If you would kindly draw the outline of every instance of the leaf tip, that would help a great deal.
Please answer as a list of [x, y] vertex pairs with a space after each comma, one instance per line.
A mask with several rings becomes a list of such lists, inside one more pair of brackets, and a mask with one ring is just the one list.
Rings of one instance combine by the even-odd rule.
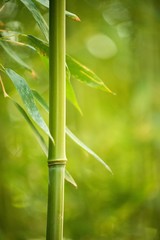
[[74, 19], [75, 21], [80, 22], [81, 22], [81, 20], [77, 15]]
[[112, 176], [114, 175], [113, 172], [109, 166], [107, 167], [109, 168], [107, 168], [109, 172], [110, 172]]
[[115, 96], [117, 94], [111, 90], [105, 85], [105, 87], [106, 91], [110, 93]]

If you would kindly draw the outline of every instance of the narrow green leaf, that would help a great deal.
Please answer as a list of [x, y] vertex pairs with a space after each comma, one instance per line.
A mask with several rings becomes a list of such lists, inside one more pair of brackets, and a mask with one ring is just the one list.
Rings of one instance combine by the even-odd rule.
[[17, 102], [12, 99], [13, 102], [16, 107], [25, 119], [31, 128], [38, 142], [46, 156], [48, 155], [48, 149], [46, 144], [43, 138], [32, 122], [25, 111]]
[[75, 21], [81, 22], [79, 21], [81, 21], [79, 17], [75, 14], [68, 11], [65, 11], [66, 16], [74, 20]]
[[[108, 165], [92, 150], [87, 146], [77, 137], [66, 127], [66, 130], [65, 131], [68, 136], [79, 146], [84, 150], [90, 154], [92, 156], [105, 167], [108, 171], [112, 173], [112, 171]], [[34, 95], [37, 100], [41, 105], [48, 113], [49, 109], [48, 106], [45, 102], [44, 99], [43, 99], [40, 97], [38, 96], [37, 98], [37, 94], [35, 95]]]
[[[41, 147], [41, 148], [46, 156], [47, 158], [48, 154], [48, 148], [43, 138], [32, 122], [23, 108], [15, 101], [11, 98], [9, 97], [12, 101], [16, 107], [22, 115], [29, 125], [33, 132], [38, 142]], [[65, 180], [67, 181], [75, 187], [77, 188], [77, 185], [75, 181], [71, 175], [66, 169], [65, 172]]]
[[67, 55], [66, 59], [68, 67], [70, 71], [72, 76], [76, 79], [79, 80], [84, 83], [93, 88], [99, 89], [105, 91], [112, 93], [113, 93], [103, 82], [96, 74], [86, 67], [73, 58], [68, 55]]
[[[99, 89], [110, 93], [114, 94], [103, 82], [95, 73], [83, 65], [73, 58], [68, 55], [66, 57], [66, 62], [72, 77], [80, 81], [93, 88]], [[49, 47], [48, 43], [42, 40], [31, 35], [25, 35], [19, 34], [20, 41], [27, 43], [30, 48], [34, 48], [39, 54], [49, 57]]]
[[[104, 83], [95, 73], [83, 65], [73, 58], [68, 55], [66, 57], [66, 63], [70, 72], [71, 76], [85, 84], [93, 88], [99, 89], [110, 93], [114, 94]], [[48, 43], [45, 42], [31, 35], [23, 35], [21, 40], [26, 42], [36, 49], [36, 50], [38, 53], [48, 57], [49, 55], [49, 48]]]
[[[103, 82], [95, 73], [83, 65], [73, 58], [68, 55], [66, 57], [66, 62], [71, 75], [71, 76], [80, 81], [93, 88], [99, 89], [110, 93], [114, 94]], [[22, 42], [24, 37], [24, 41], [33, 46], [31, 47], [34, 47], [38, 53], [48, 57], [49, 55], [49, 48], [48, 43], [45, 42], [31, 35], [23, 35]]]
[[77, 188], [77, 185], [75, 181], [71, 175], [66, 169], [65, 172], [65, 180], [67, 181], [75, 187]]
[[19, 34], [19, 41], [23, 42], [28, 44], [28, 46], [32, 47], [36, 50], [38, 54], [49, 57], [49, 47], [48, 43], [32, 35]]
[[74, 90], [70, 81], [70, 72], [67, 66], [66, 67], [66, 94], [67, 98], [77, 109], [81, 114], [82, 116], [82, 112], [77, 100]]
[[12, 50], [12, 49], [9, 45], [9, 44], [3, 41], [0, 41], [0, 45], [11, 58], [15, 61], [21, 66], [26, 69], [32, 72], [32, 70], [29, 66], [29, 65], [24, 62], [17, 54], [16, 52]]
[[35, 98], [44, 109], [48, 114], [49, 112], [49, 106], [48, 105], [38, 92], [34, 90], [32, 90], [33, 94]]
[[37, 2], [44, 6], [44, 7], [49, 8], [49, 1], [47, 0], [34, 0]]
[[47, 41], [49, 41], [49, 31], [48, 26], [41, 14], [37, 7], [32, 0], [20, 0], [28, 9], [31, 13], [36, 21], [45, 37], [46, 37]]
[[41, 96], [36, 90], [32, 90], [33, 96], [34, 94], [35, 99], [37, 99], [37, 100], [44, 109], [45, 110], [47, 111], [45, 112], [49, 112], [49, 108], [47, 104], [43, 98]]
[[[10, 98], [16, 107], [22, 115], [29, 125], [33, 132], [38, 142], [41, 147], [41, 148], [46, 156], [47, 158], [48, 154], [48, 148], [43, 138], [32, 122], [23, 108], [15, 101], [11, 98]], [[65, 180], [67, 181], [75, 187], [77, 188], [77, 185], [75, 181], [71, 175], [66, 169], [65, 172]]]
[[[36, 128], [32, 122], [23, 108], [15, 101], [11, 98], [10, 98], [16, 107], [22, 115], [27, 122], [31, 128], [38, 142], [41, 147], [41, 148], [46, 156], [47, 158], [48, 154], [48, 148], [43, 138]], [[77, 188], [77, 185], [75, 181], [71, 175], [66, 169], [65, 172], [65, 180], [67, 181], [75, 187]]]
[[[75, 21], [80, 21], [80, 18], [75, 14], [68, 11], [65, 11], [66, 16], [69, 17]], [[49, 8], [49, 1], [47, 0], [34, 0], [37, 2], [44, 6], [44, 7]]]
[[38, 110], [34, 101], [33, 93], [32, 92], [24, 78], [23, 78], [11, 69], [5, 69], [5, 71], [8, 76], [12, 81], [14, 85], [21, 97], [27, 110], [27, 111], [31, 117], [38, 125], [52, 140], [53, 142], [53, 139], [49, 131], [48, 127], [44, 121]]
[[77, 137], [67, 128], [66, 127], [66, 132], [69, 137], [78, 145], [83, 149], [86, 151], [91, 155], [106, 168], [109, 172], [113, 174], [111, 169], [110, 168], [97, 154], [87, 146]]
[[[39, 132], [30, 119], [25, 111], [21, 106], [20, 104], [19, 104], [12, 98], [6, 93], [4, 85], [0, 75], [0, 82], [4, 96], [5, 97], [9, 98], [13, 103], [22, 115], [26, 121], [29, 125], [33, 132], [37, 140], [46, 156], [47, 158], [48, 154], [48, 148], [43, 138]], [[66, 169], [65, 172], [65, 180], [67, 181], [71, 184], [77, 188], [77, 185], [75, 181], [71, 175]], [[35, 90], [34, 93], [36, 92], [35, 96], [40, 96]], [[2, 65], [2, 70], [3, 72], [4, 68]], [[44, 100], [42, 99], [43, 100], [42, 102], [44, 103]], [[44, 105], [46, 106], [46, 102]]]
[[[32, 122], [23, 108], [15, 101], [10, 97], [9, 97], [12, 101], [16, 107], [22, 115], [29, 125], [33, 132], [38, 142], [41, 147], [41, 148], [46, 156], [47, 158], [48, 154], [48, 148], [43, 138]], [[77, 188], [77, 185], [75, 181], [71, 175], [66, 169], [65, 172], [65, 180], [67, 181], [75, 187]]]

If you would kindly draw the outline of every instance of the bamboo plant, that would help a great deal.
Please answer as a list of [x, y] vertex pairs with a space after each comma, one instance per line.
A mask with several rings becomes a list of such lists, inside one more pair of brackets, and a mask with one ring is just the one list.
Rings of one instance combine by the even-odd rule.
[[49, 44], [50, 48], [49, 57], [49, 119], [49, 126], [51, 134], [55, 141], [55, 145], [50, 139], [49, 144], [48, 160], [49, 172], [48, 204], [47, 232], [47, 240], [55, 239], [59, 240], [63, 239], [63, 225], [64, 185], [66, 158], [65, 134], [66, 118], [66, 97], [65, 64], [65, 0], [59, 1], [55, 0], [50, 2], [49, 13]]
[[[25, 33], [13, 31], [11, 27], [9, 31], [4, 28], [0, 30], [0, 46], [8, 56], [12, 58], [15, 62], [28, 71], [33, 73], [33, 69], [12, 49], [13, 44], [20, 48], [24, 46], [39, 54], [45, 58], [49, 58], [49, 106], [38, 92], [30, 88], [25, 78], [14, 70], [2, 62], [0, 64], [0, 69], [2, 73], [0, 77], [0, 81], [4, 96], [10, 99], [29, 125], [37, 139], [41, 147], [48, 159], [49, 178], [48, 191], [47, 229], [46, 240], [63, 240], [63, 218], [64, 196], [64, 181], [65, 179], [75, 186], [77, 185], [70, 174], [66, 169], [66, 134], [77, 144], [91, 155], [104, 166], [107, 170], [112, 171], [109, 167], [101, 158], [70, 131], [66, 126], [66, 98], [80, 111], [81, 111], [74, 91], [70, 79], [72, 77], [94, 88], [112, 93], [110, 90], [96, 74], [68, 55], [66, 55], [65, 44], [65, 18], [67, 16], [78, 22], [80, 17], [65, 10], [65, 0], [60, 1], [58, 0], [20, 0], [32, 15], [44, 36], [45, 40], [32, 35], [26, 35]], [[13, 82], [13, 84], [20, 96], [24, 104], [24, 107], [20, 104], [7, 93], [4, 84], [4, 75]], [[49, 113], [49, 128], [46, 124], [37, 106], [35, 100]], [[39, 6], [45, 7], [49, 12], [49, 27], [39, 10]], [[37, 126], [42, 129], [49, 139], [49, 145], [48, 147]], [[2, 13], [5, 8], [6, 0], [0, 10], [0, 14]]]

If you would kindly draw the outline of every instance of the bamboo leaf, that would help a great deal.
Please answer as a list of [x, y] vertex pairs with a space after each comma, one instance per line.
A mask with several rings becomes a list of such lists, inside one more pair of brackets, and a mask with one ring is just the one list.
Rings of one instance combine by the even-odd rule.
[[48, 43], [32, 35], [26, 35], [22, 34], [24, 35], [19, 35], [20, 40], [21, 40], [35, 48], [37, 52], [41, 55], [49, 57], [49, 47]]
[[43, 98], [41, 96], [36, 90], [32, 90], [33, 96], [34, 94], [35, 99], [37, 99], [37, 100], [44, 109], [45, 110], [47, 111], [45, 112], [49, 112], [49, 108], [47, 104]]
[[[10, 97], [9, 97], [12, 101], [16, 107], [22, 115], [29, 125], [33, 132], [38, 142], [41, 147], [41, 148], [46, 156], [47, 158], [48, 154], [48, 148], [43, 138], [32, 122], [23, 108], [15, 101]], [[67, 181], [75, 187], [77, 188], [77, 185], [75, 181], [71, 175], [66, 169], [65, 172], [65, 180]]]
[[65, 169], [65, 180], [67, 181], [75, 187], [77, 188], [77, 185], [75, 181], [69, 172]]
[[113, 94], [113, 93], [103, 82], [96, 74], [86, 67], [73, 58], [68, 55], [67, 55], [66, 59], [68, 67], [70, 71], [72, 76], [76, 79], [79, 80], [84, 83], [93, 88], [99, 89]]
[[0, 41], [0, 44], [1, 46], [9, 56], [21, 66], [26, 69], [32, 72], [32, 70], [29, 66], [29, 65], [24, 62], [17, 54], [16, 52], [12, 50], [12, 49], [9, 45], [9, 44], [3, 41]]
[[[114, 94], [104, 83], [95, 73], [83, 65], [73, 58], [68, 55], [66, 57], [66, 62], [71, 75], [71, 76], [80, 81], [84, 83], [93, 88], [99, 89], [110, 93]], [[48, 57], [49, 55], [49, 48], [48, 43], [45, 42], [40, 39], [33, 37], [35, 36], [29, 35], [24, 36], [24, 37], [28, 44], [30, 44], [36, 49], [38, 53]]]
[[[11, 98], [10, 98], [16, 107], [22, 115], [26, 121], [29, 125], [33, 132], [38, 142], [41, 147], [41, 148], [46, 156], [47, 158], [48, 154], [48, 148], [43, 138], [32, 122], [23, 108], [15, 101]], [[66, 169], [65, 172], [65, 180], [67, 181], [75, 187], [77, 188], [77, 185], [75, 181], [71, 175]]]
[[110, 168], [97, 154], [87, 146], [76, 136], [67, 128], [66, 127], [66, 132], [69, 137], [78, 145], [83, 149], [86, 151], [91, 155], [106, 168], [109, 172], [113, 174], [111, 169]]
[[33, 132], [38, 142], [46, 156], [47, 156], [48, 152], [47, 146], [43, 138], [32, 122], [25, 111], [17, 102], [12, 99], [12, 101], [16, 107], [25, 119], [29, 125]]
[[36, 21], [45, 37], [46, 37], [47, 41], [49, 41], [49, 31], [48, 26], [41, 14], [37, 7], [32, 0], [20, 0], [28, 9], [31, 13]]
[[32, 92], [24, 78], [23, 78], [11, 69], [7, 69], [6, 67], [5, 71], [8, 76], [12, 81], [14, 85], [21, 97], [23, 101], [28, 113], [31, 117], [37, 124], [50, 138], [53, 142], [53, 139], [49, 131], [48, 127], [44, 121], [38, 110], [34, 101], [34, 98]]
[[[110, 93], [114, 94], [104, 83], [95, 73], [83, 65], [73, 58], [68, 55], [66, 57], [66, 63], [70, 72], [71, 76], [80, 81], [93, 88], [99, 89]], [[27, 43], [32, 45], [32, 47], [34, 47], [38, 53], [48, 57], [49, 55], [49, 48], [48, 43], [45, 42], [31, 35], [23, 35], [24, 38]]]
[[49, 8], [49, 1], [47, 0], [34, 0], [37, 2], [44, 6], [44, 7]]
[[[71, 139], [79, 146], [84, 150], [90, 154], [92, 156], [105, 167], [108, 171], [112, 173], [112, 171], [108, 165], [92, 150], [87, 146], [76, 136], [66, 127], [65, 133], [66, 131], [66, 133], [69, 137]], [[45, 102], [43, 98], [38, 96], [37, 98], [37, 94], [35, 95], [34, 95], [37, 100], [41, 105], [48, 113], [49, 109], [48, 106]]]
[[70, 72], [67, 66], [66, 69], [66, 94], [67, 98], [77, 109], [81, 114], [82, 116], [82, 112], [77, 100], [74, 90], [70, 81]]
[[[22, 115], [26, 121], [29, 125], [33, 132], [41, 148], [46, 156], [47, 158], [48, 154], [48, 148], [43, 138], [32, 122], [25, 111], [20, 105], [21, 104], [19, 104], [11, 98], [10, 98], [16, 107]], [[67, 181], [75, 187], [77, 188], [77, 185], [75, 181], [71, 175], [66, 169], [65, 172], [65, 180]]]
[[66, 16], [74, 20], [75, 21], [81, 22], [79, 21], [81, 21], [79, 17], [75, 14], [68, 11], [65, 11]]
[[[75, 14], [68, 11], [65, 11], [66, 16], [69, 17], [75, 21], [80, 21], [80, 18]], [[34, 0], [37, 2], [44, 6], [44, 7], [49, 8], [49, 1], [47, 0]]]
[[[9, 98], [13, 103], [24, 118], [32, 130], [37, 140], [43, 151], [47, 158], [48, 154], [48, 148], [43, 138], [37, 129], [32, 122], [28, 116], [26, 112], [21, 106], [19, 103], [18, 103], [6, 93], [5, 88], [2, 81], [1, 76], [0, 77], [0, 82], [4, 96], [5, 97]], [[77, 188], [77, 185], [75, 181], [69, 172], [65, 169], [65, 180], [67, 181], [75, 187]], [[40, 95], [35, 91], [33, 91], [35, 95], [39, 97]], [[45, 106], [47, 105], [44, 101], [43, 99], [42, 99]], [[2, 65], [2, 72], [4, 68]]]

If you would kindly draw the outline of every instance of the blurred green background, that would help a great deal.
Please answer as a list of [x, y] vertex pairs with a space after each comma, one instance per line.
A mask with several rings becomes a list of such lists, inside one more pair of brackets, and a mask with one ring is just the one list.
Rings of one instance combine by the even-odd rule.
[[[65, 195], [65, 225], [64, 232], [65, 240], [160, 240], [160, 163], [159, 159], [160, 151], [160, 102], [159, 97], [160, 83], [159, 79], [160, 71], [160, 2], [156, 0], [80, 0], [67, 0], [67, 10], [76, 13], [82, 21], [77, 23], [67, 18], [67, 53], [74, 57], [96, 73], [116, 95], [108, 94], [88, 87], [73, 79], [72, 81], [83, 115], [78, 112], [71, 104], [67, 102], [67, 126], [105, 161], [112, 169], [114, 175], [112, 176], [94, 159], [87, 154], [67, 138], [67, 156], [68, 160], [67, 167], [78, 185], [77, 189], [66, 182]], [[47, 168], [46, 159], [27, 124], [12, 104], [4, 98], [0, 88], [0, 205], [0, 240], [45, 240], [47, 189]], [[6, 67], [12, 67], [19, 73], [23, 72], [29, 80], [29, 84], [40, 92], [47, 100], [48, 82], [48, 68], [44, 61], [30, 50], [14, 48], [25, 61], [33, 67], [37, 76], [31, 80], [30, 73], [26, 72], [10, 59], [8, 55], [0, 48], [0, 57]], [[1, 28], [14, 24], [15, 29], [27, 33], [33, 33], [41, 37], [38, 27], [34, 25], [34, 20], [22, 4], [17, 0], [13, 14], [6, 14], [1, 20]], [[17, 96], [11, 83], [2, 75], [8, 93], [17, 98]], [[48, 17], [46, 9], [40, 9], [47, 21]], [[48, 116], [44, 115], [46, 121]]]

